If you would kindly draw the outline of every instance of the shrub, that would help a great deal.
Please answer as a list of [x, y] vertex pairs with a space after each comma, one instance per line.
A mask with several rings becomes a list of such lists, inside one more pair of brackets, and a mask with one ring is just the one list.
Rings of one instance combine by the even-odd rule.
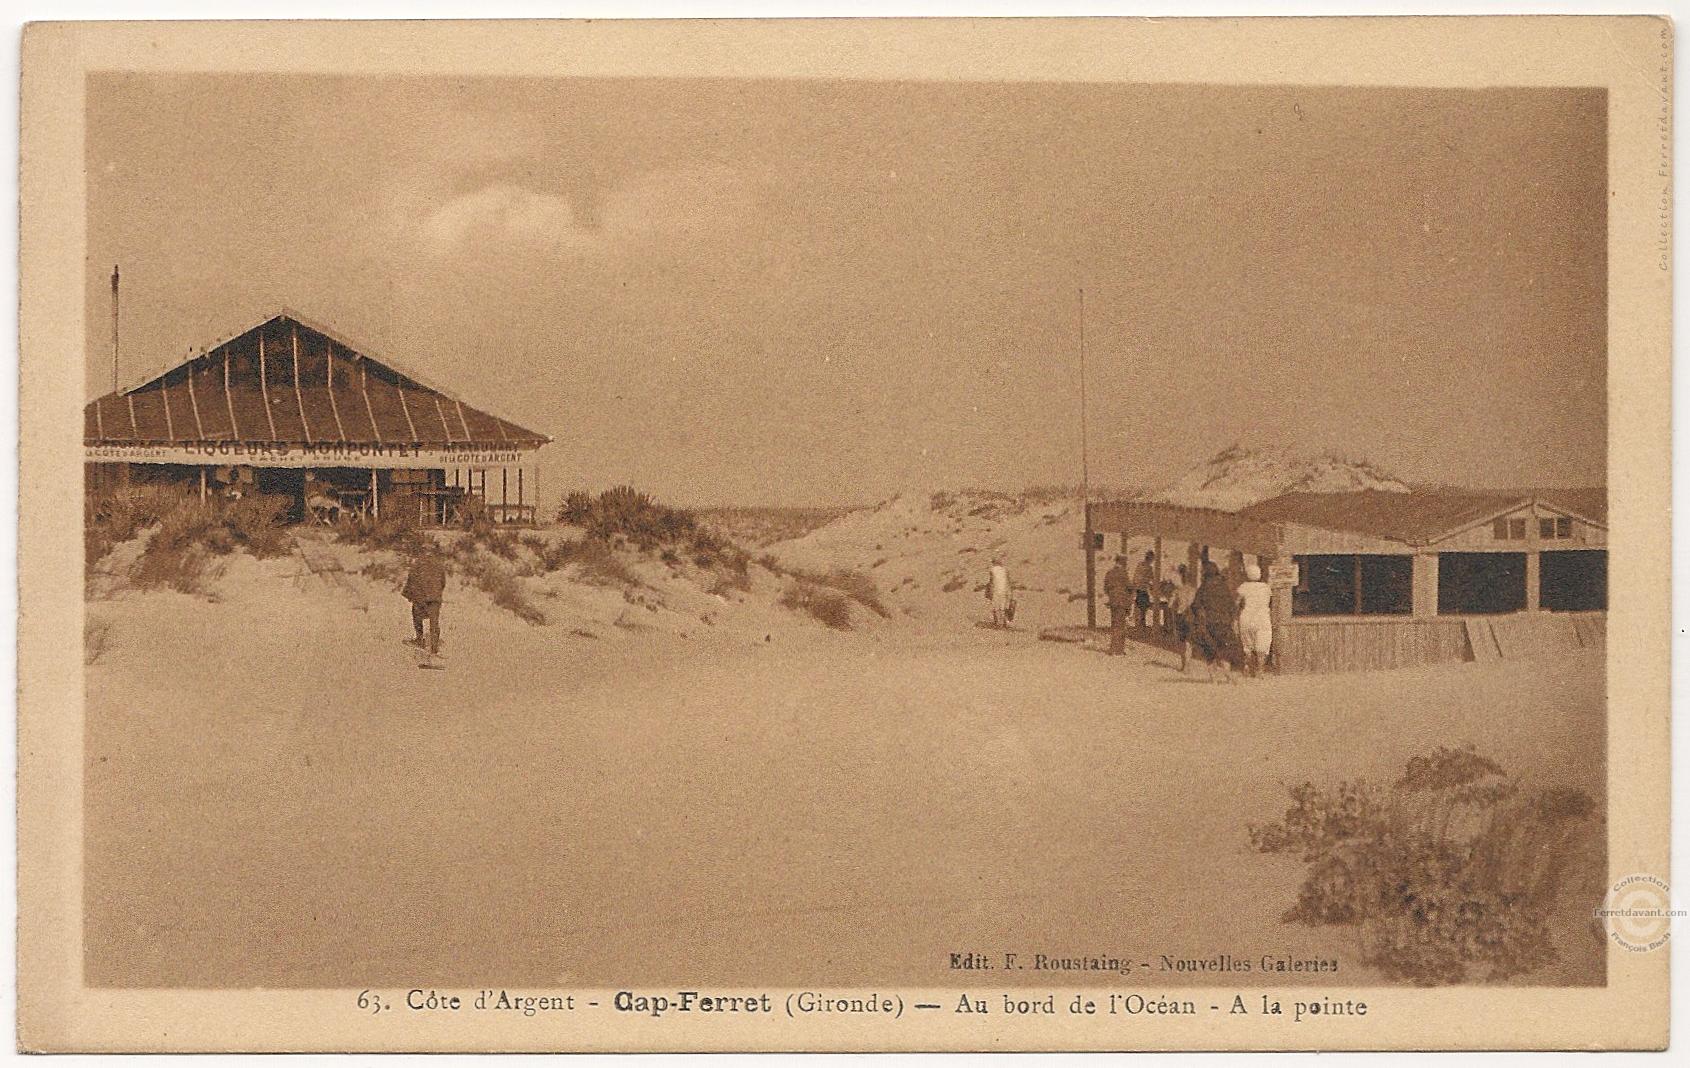
[[542, 611], [530, 601], [518, 578], [502, 571], [490, 569], [478, 575], [478, 585], [488, 593], [494, 604], [514, 614], [531, 625], [543, 625], [547, 621]]
[[788, 573], [809, 584], [832, 589], [867, 608], [883, 618], [890, 618], [891, 614], [880, 599], [877, 585], [873, 577], [863, 572], [842, 568], [837, 568], [827, 572], [812, 572], [799, 569], [788, 569]]
[[284, 554], [292, 549], [286, 501], [267, 497], [250, 497], [235, 501], [203, 501], [182, 487], [169, 485], [126, 486], [89, 497], [85, 529], [85, 558], [90, 570], [118, 544], [152, 531], [131, 570], [130, 582], [138, 588], [172, 588], [191, 593], [203, 592], [205, 572], [210, 558], [243, 550], [260, 559]]
[[117, 545], [132, 539], [144, 530], [161, 522], [165, 516], [191, 504], [198, 504], [197, 499], [179, 486], [146, 484], [117, 487], [90, 494], [87, 499], [84, 529], [85, 543], [85, 562], [90, 570]]
[[797, 611], [803, 611], [831, 628], [842, 630], [851, 629], [849, 600], [839, 592], [803, 579], [798, 579], [787, 586], [778, 601], [782, 606]]
[[621, 537], [647, 551], [679, 542], [713, 547], [716, 543], [715, 535], [699, 525], [693, 513], [659, 504], [647, 495], [628, 486], [619, 486], [602, 492], [595, 500], [584, 493], [574, 492], [568, 495], [558, 513], [558, 520], [584, 527], [590, 537], [610, 542]]
[[531, 625], [543, 625], [546, 621], [544, 614], [532, 603], [519, 577], [508, 570], [493, 557], [482, 552], [480, 543], [472, 536], [452, 542], [449, 552], [458, 571], [473, 585], [487, 594], [495, 605], [510, 612]]
[[594, 499], [591, 494], [583, 491], [572, 491], [567, 495], [560, 508], [558, 516], [559, 521], [581, 526], [587, 525], [593, 515]]
[[234, 543], [261, 559], [283, 555], [290, 551], [293, 543], [288, 530], [288, 505], [286, 501], [272, 497], [249, 497], [227, 504], [222, 511], [222, 521]]
[[626, 587], [642, 585], [639, 578], [617, 552], [604, 542], [592, 539], [586, 539], [572, 544], [572, 552], [568, 562], [576, 566], [582, 579], [594, 584]]
[[718, 574], [713, 592], [721, 593], [730, 590], [749, 593], [752, 589], [750, 574], [750, 558], [745, 552], [735, 549], [725, 558], [725, 569]]
[[1557, 957], [1546, 924], [1580, 825], [1594, 814], [1595, 804], [1581, 791], [1555, 787], [1526, 797], [1500, 766], [1470, 749], [1441, 748], [1410, 760], [1402, 777], [1386, 791], [1356, 780], [1326, 790], [1307, 782], [1291, 789], [1292, 805], [1279, 822], [1248, 828], [1252, 845], [1260, 853], [1294, 855], [1310, 868], [1285, 922], [1358, 927], [1364, 960], [1395, 978], [1428, 985], [1506, 978], [1534, 970]]
[[407, 510], [391, 509], [380, 517], [362, 516], [337, 528], [335, 535], [337, 541], [355, 544], [368, 549], [393, 551], [406, 555], [414, 554], [424, 547], [424, 539], [419, 530], [416, 517]]
[[233, 538], [213, 509], [185, 501], [160, 519], [131, 573], [131, 582], [140, 589], [171, 588], [187, 593], [204, 593], [205, 571], [209, 556], [225, 554], [233, 549]]

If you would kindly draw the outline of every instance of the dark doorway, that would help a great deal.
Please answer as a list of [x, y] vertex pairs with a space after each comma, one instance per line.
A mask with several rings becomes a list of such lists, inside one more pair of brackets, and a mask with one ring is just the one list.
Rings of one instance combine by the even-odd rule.
[[278, 468], [254, 468], [254, 491], [259, 495], [286, 500], [285, 518], [289, 522], [299, 522], [303, 517], [304, 472], [296, 469]]
[[1524, 553], [1440, 553], [1438, 559], [1438, 614], [1495, 614], [1523, 611], [1526, 605], [1526, 557]]
[[1540, 608], [1551, 611], [1601, 611], [1606, 609], [1607, 555], [1606, 550], [1565, 550], [1540, 553]]
[[1293, 591], [1292, 612], [1297, 616], [1354, 615], [1396, 615], [1412, 613], [1412, 557], [1405, 555], [1364, 554], [1322, 555], [1295, 556], [1299, 569], [1299, 583]]

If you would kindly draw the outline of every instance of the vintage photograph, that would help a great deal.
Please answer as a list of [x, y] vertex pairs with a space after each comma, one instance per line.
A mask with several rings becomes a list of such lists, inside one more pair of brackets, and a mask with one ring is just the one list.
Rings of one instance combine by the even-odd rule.
[[[1465, 983], [1602, 984], [1605, 935], [1589, 908], [1603, 894], [1606, 393], [1603, 92], [1267, 88], [93, 75], [88, 92], [87, 672], [85, 965], [90, 982], [120, 986], [286, 986], [714, 981], [1048, 982], [1056, 971], [1160, 970], [1171, 984], [1233, 982], [1242, 968], [1292, 974], [1295, 984]], [[747, 921], [778, 911], [779, 937]]]
[[605, 990], [605, 1016], [781, 1012], [764, 987], [812, 992], [799, 1013], [866, 1014], [912, 990], [913, 1015], [1060, 1016], [1083, 987], [1116, 1019], [1183, 1015], [1204, 1026], [1268, 1010], [1268, 986], [1303, 1018], [1364, 1016], [1363, 991], [1605, 989], [1627, 933], [1599, 911], [1639, 862], [1613, 856], [1609, 509], [1611, 360], [1610, 89], [1598, 84], [1452, 86], [1076, 79], [444, 74], [91, 68], [82, 82], [81, 456], [57, 475], [82, 502], [78, 968], [89, 992], [343, 990], [401, 1017], [450, 996], [562, 1014], [564, 990]]

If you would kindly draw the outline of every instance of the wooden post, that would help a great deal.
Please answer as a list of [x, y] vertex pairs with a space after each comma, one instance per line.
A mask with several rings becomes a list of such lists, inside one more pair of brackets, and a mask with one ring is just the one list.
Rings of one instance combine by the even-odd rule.
[[1529, 510], [1528, 527], [1528, 543], [1525, 558], [1525, 611], [1534, 613], [1540, 611], [1541, 589], [1541, 531], [1539, 526], [1541, 514], [1534, 500]]
[[379, 487], [377, 470], [372, 467], [370, 471], [371, 509], [373, 518], [379, 519], [380, 514], [379, 507]]
[[1354, 614], [1361, 615], [1363, 610], [1362, 571], [1360, 554], [1352, 556], [1353, 564], [1353, 606]]
[[206, 470], [203, 465], [199, 469], [199, 494], [202, 505], [206, 502], [207, 496], [207, 489]]
[[1095, 628], [1097, 624], [1096, 585], [1096, 556], [1091, 505], [1089, 501], [1084, 504], [1084, 540], [1087, 609], [1086, 614], [1087, 628]]
[[501, 466], [501, 507], [508, 506], [508, 468]]
[[519, 507], [525, 504], [523, 477], [524, 473], [523, 468], [519, 466], [517, 476], [518, 503]]
[[1418, 619], [1429, 619], [1437, 616], [1438, 596], [1438, 555], [1434, 553], [1417, 553], [1412, 558], [1412, 594], [1413, 616]]

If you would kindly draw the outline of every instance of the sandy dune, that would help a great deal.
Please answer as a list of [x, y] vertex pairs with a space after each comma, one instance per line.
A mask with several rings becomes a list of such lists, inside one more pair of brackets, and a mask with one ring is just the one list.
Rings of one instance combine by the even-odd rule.
[[[655, 609], [559, 576], [545, 626], [530, 626], [454, 582], [447, 595], [447, 671], [418, 670], [405, 603], [379, 582], [354, 575], [360, 598], [298, 575], [297, 561], [232, 558], [215, 602], [173, 593], [123, 594], [87, 605], [103, 649], [87, 671], [87, 978], [100, 986], [231, 986], [726, 983], [1010, 982], [1070, 987], [1071, 974], [952, 972], [949, 953], [1203, 957], [1339, 957], [1340, 972], [1284, 982], [1375, 982], [1343, 934], [1280, 924], [1303, 873], [1299, 864], [1250, 852], [1245, 824], [1280, 816], [1290, 782], [1395, 777], [1408, 757], [1436, 745], [1471, 742], [1526, 779], [1602, 792], [1603, 673], [1596, 657], [1365, 675], [1273, 678], [1229, 688], [1180, 678], [1168, 654], [1143, 647], [1116, 661], [1090, 647], [1037, 641], [1037, 626], [1078, 618], [1065, 593], [1045, 590], [1015, 632], [978, 629], [979, 594], [942, 592], [952, 530], [931, 529], [931, 553], [904, 554], [881, 582], [897, 611], [846, 634], [775, 606], [778, 579], [759, 571], [753, 593], [722, 597], [653, 574]], [[1056, 504], [980, 519], [1025, 560], [1040, 546], [1074, 573], [1073, 525]], [[1601, 942], [1578, 917], [1602, 882], [1596, 865], [1555, 928], [1563, 962], [1531, 982], [1600, 981]], [[1237, 980], [1142, 972], [1135, 988]], [[815, 561], [849, 556], [839, 529]]]

